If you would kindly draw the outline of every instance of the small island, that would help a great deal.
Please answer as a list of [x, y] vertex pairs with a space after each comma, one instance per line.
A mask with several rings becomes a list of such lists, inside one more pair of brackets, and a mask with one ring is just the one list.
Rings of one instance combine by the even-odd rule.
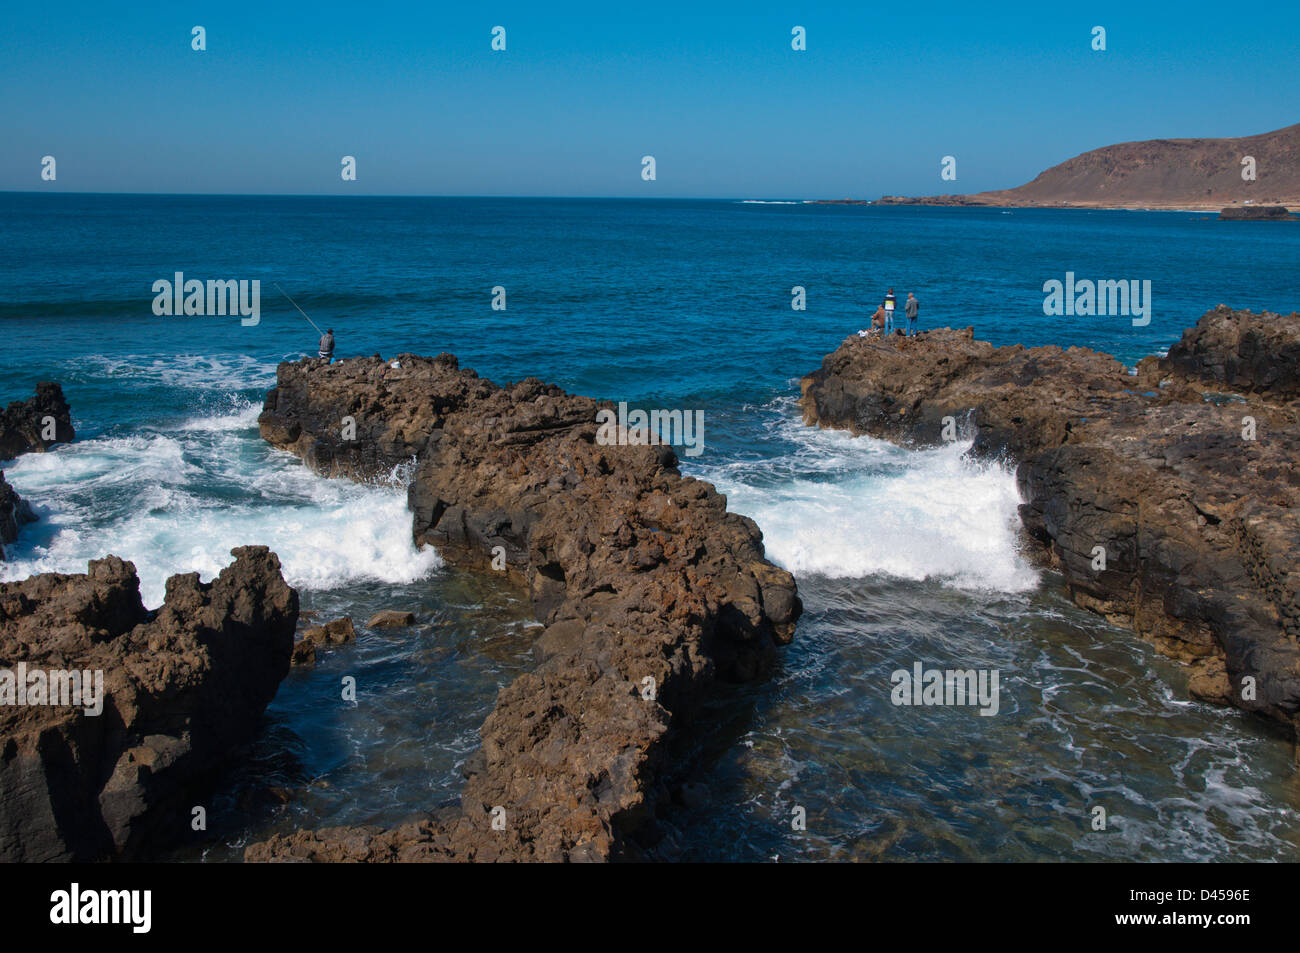
[[1221, 220], [1246, 221], [1292, 221], [1297, 220], [1297, 216], [1293, 214], [1284, 206], [1263, 206], [1249, 205], [1229, 207], [1222, 209], [1218, 217]]

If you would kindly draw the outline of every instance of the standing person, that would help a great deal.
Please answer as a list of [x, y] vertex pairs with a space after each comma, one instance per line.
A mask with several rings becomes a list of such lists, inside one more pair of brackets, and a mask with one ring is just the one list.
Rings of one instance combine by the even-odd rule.
[[333, 331], [331, 327], [320, 339], [318, 357], [326, 359], [332, 364], [335, 342]]
[[912, 337], [916, 336], [917, 320], [919, 303], [912, 292], [909, 292], [905, 306], [905, 311], [907, 319], [907, 336]]
[[892, 333], [893, 329], [893, 318], [896, 305], [896, 297], [893, 288], [890, 288], [884, 300], [884, 307], [886, 314], [886, 333]]

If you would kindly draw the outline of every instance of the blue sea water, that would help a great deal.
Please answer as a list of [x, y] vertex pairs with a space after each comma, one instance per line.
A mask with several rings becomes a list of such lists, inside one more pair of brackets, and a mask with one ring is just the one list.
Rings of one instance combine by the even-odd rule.
[[[533, 622], [518, 595], [444, 568], [435, 553], [411, 545], [400, 471], [374, 487], [321, 479], [257, 439], [256, 416], [279, 361], [315, 352], [317, 334], [271, 285], [277, 281], [320, 326], [335, 328], [339, 355], [449, 352], [499, 382], [533, 375], [581, 393], [643, 406], [705, 411], [704, 452], [682, 468], [712, 481], [764, 529], [770, 557], [795, 572], [808, 610], [771, 680], [723, 691], [666, 855], [698, 859], [1298, 859], [1300, 800], [1286, 741], [1242, 715], [1187, 700], [1181, 671], [1131, 635], [1077, 609], [1016, 550], [1015, 483], [1003, 469], [972, 465], [958, 447], [918, 452], [802, 427], [794, 407], [798, 378], [862, 325], [889, 286], [921, 300], [920, 327], [973, 325], [977, 336], [998, 343], [1088, 345], [1130, 362], [1163, 350], [1215, 303], [1288, 312], [1300, 308], [1300, 225], [1222, 222], [1199, 213], [916, 208], [694, 201], [49, 195], [0, 193], [0, 401], [27, 396], [38, 379], [61, 380], [73, 409], [77, 443], [3, 464], [9, 480], [41, 513], [0, 565], [0, 580], [46, 570], [84, 571], [86, 561], [112, 551], [137, 563], [147, 605], [157, 605], [169, 573], [219, 571], [233, 545], [271, 544], [308, 610], [329, 618], [403, 606], [418, 613], [415, 629], [364, 635], [285, 681], [253, 758], [228, 780], [204, 855], [224, 859], [267, 831], [343, 823], [394, 823], [456, 797], [460, 766], [499, 687], [529, 666]], [[889, 701], [890, 671], [913, 664], [999, 668], [1003, 677], [1003, 711], [989, 719], [968, 710], [895, 708]], [[236, 317], [154, 316], [152, 283], [180, 271], [188, 278], [261, 280], [261, 321], [249, 328]], [[1128, 317], [1045, 317], [1043, 282], [1077, 278], [1151, 280], [1151, 323], [1136, 328]], [[351, 705], [336, 698], [341, 672], [372, 688]], [[790, 829], [793, 807], [806, 808], [808, 830]], [[807, 311], [791, 310], [793, 287], [806, 288]], [[1090, 827], [1097, 805], [1111, 818], [1105, 832]], [[491, 308], [495, 286], [505, 288], [506, 310]]]

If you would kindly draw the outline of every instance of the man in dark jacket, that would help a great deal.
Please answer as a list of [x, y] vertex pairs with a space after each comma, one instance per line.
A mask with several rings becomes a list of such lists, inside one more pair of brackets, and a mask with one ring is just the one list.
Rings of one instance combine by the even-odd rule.
[[332, 364], [335, 341], [332, 329], [328, 329], [326, 333], [322, 337], [319, 344], [319, 357], [327, 360]]
[[905, 311], [907, 319], [907, 336], [915, 336], [917, 332], [917, 320], [919, 307], [919, 303], [912, 292], [909, 292], [905, 305]]

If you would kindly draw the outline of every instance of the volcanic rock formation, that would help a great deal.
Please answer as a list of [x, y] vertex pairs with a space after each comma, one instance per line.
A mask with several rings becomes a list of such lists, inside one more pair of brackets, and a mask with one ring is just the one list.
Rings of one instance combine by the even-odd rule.
[[931, 331], [914, 338], [848, 339], [801, 383], [805, 422], [917, 445], [935, 445], [964, 423], [975, 456], [1013, 460], [1022, 499], [1020, 514], [1028, 536], [1042, 544], [1077, 603], [1133, 628], [1165, 654], [1195, 666], [1190, 689], [1198, 697], [1260, 713], [1295, 729], [1300, 711], [1300, 578], [1293, 559], [1300, 546], [1300, 504], [1297, 349], [1300, 345], [1300, 315], [1253, 314], [1220, 306], [1203, 317], [1163, 359], [1146, 358], [1133, 376], [1115, 359], [1084, 348], [1000, 346], [974, 340], [972, 329]]
[[[283, 580], [276, 554], [257, 546], [233, 549], [234, 562], [206, 585], [193, 572], [168, 579], [164, 604], [152, 613], [142, 606], [135, 566], [114, 556], [90, 562], [87, 575], [42, 574], [0, 586], [0, 861], [92, 860], [110, 857], [134, 859], [182, 839], [189, 831], [192, 807], [199, 805], [218, 769], [255, 733], [262, 713], [287, 672], [298, 611], [298, 595]], [[20, 668], [27, 673], [76, 672], [87, 689], [102, 672], [102, 712], [88, 714], [84, 691], [80, 705], [42, 703], [71, 698], [11, 694]], [[42, 674], [52, 693], [54, 677]]]
[[673, 766], [666, 752], [670, 726], [679, 734], [715, 679], [757, 678], [774, 661], [777, 646], [790, 640], [801, 607], [791, 575], [765, 560], [761, 533], [751, 519], [727, 512], [725, 499], [711, 485], [679, 474], [674, 453], [666, 446], [604, 446], [596, 441], [599, 403], [530, 379], [503, 388], [459, 367], [451, 354], [432, 359], [403, 354], [393, 366], [377, 357], [326, 364], [318, 360], [281, 364], [259, 424], [268, 442], [299, 455], [319, 472], [361, 479], [383, 478], [405, 464], [414, 466], [408, 494], [416, 542], [434, 544], [449, 562], [501, 572], [527, 588], [544, 630], [536, 644], [539, 667], [504, 688], [481, 730], [482, 748], [470, 761], [460, 809], [394, 830], [343, 828], [278, 836], [245, 852], [248, 859], [377, 860], [598, 860], [634, 856], [658, 835], [653, 815]]
[[70, 442], [76, 437], [70, 418], [70, 409], [59, 384], [52, 382], [39, 382], [35, 396], [22, 401], [12, 401], [0, 414], [0, 459], [11, 459], [27, 452], [43, 452], [56, 443]]

